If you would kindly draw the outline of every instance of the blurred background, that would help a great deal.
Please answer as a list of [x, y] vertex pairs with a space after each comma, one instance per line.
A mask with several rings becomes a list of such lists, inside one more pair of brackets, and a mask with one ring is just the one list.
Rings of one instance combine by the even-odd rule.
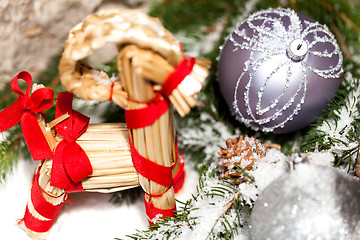
[[9, 82], [19, 71], [24, 70], [31, 72], [35, 79], [40, 73], [46, 69], [52, 57], [60, 54], [63, 47], [69, 31], [72, 27], [81, 21], [88, 15], [96, 11], [109, 8], [139, 8], [145, 11], [147, 10], [151, 1], [141, 0], [62, 0], [58, 1], [40, 0], [2, 0], [0, 6], [0, 75], [0, 89], [4, 87], [4, 83]]

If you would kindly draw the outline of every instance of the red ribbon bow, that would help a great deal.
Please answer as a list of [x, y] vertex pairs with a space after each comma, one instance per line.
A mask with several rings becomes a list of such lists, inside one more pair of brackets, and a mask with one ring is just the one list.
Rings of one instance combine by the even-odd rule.
[[57, 133], [63, 136], [63, 140], [57, 145], [54, 155], [52, 167], [52, 173], [50, 183], [53, 186], [67, 190], [67, 192], [83, 191], [81, 181], [93, 172], [91, 164], [86, 153], [76, 141], [86, 130], [88, 126], [90, 118], [72, 109], [72, 104], [73, 94], [69, 92], [63, 92], [58, 95], [56, 110], [56, 118], [68, 113], [71, 116], [59, 124], [55, 126]]
[[[12, 91], [19, 95], [15, 102], [7, 108], [0, 112], [0, 131], [4, 131], [9, 129], [14, 126], [19, 122], [21, 123], [22, 131], [29, 150], [34, 160], [39, 160], [48, 159], [53, 157], [53, 153], [47, 142], [47, 141], [37, 121], [36, 113], [40, 113], [45, 110], [51, 107], [53, 103], [53, 98], [54, 94], [52, 90], [48, 88], [42, 88], [35, 91], [29, 97], [32, 80], [32, 75], [24, 70], [12, 79], [10, 87]], [[27, 83], [26, 94], [21, 90], [18, 84], [19, 79], [23, 80]]]

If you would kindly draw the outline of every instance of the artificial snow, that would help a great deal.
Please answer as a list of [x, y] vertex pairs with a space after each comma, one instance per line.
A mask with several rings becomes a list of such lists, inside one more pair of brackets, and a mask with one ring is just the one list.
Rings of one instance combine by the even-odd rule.
[[249, 174], [253, 176], [255, 180], [254, 183], [257, 187], [259, 192], [264, 189], [273, 181], [285, 173], [288, 169], [288, 164], [286, 161], [286, 156], [278, 150], [272, 148], [268, 150], [268, 152], [264, 158], [259, 161], [255, 163], [254, 168]]
[[321, 124], [317, 129], [325, 133], [324, 142], [330, 141], [330, 139], [336, 139], [337, 141], [332, 142], [331, 145], [330, 150], [335, 153], [340, 154], [345, 151], [352, 149], [358, 146], [358, 142], [356, 141], [354, 142], [349, 140], [349, 133], [353, 132], [355, 127], [351, 124], [360, 118], [360, 113], [358, 107], [360, 103], [360, 87], [358, 84], [358, 79], [353, 78], [352, 73], [346, 73], [345, 77], [348, 82], [347, 89], [349, 94], [345, 101], [344, 105], [334, 112], [338, 117], [338, 120], [333, 119], [329, 119]]
[[[137, 200], [135, 204], [118, 206], [109, 202], [111, 194], [89, 193], [76, 193], [70, 195], [73, 204], [65, 204], [49, 233], [47, 240], [74, 239], [84, 239], [95, 240], [100, 239], [109, 240], [118, 237], [123, 237], [127, 234], [133, 233], [135, 229], [145, 229], [147, 226], [147, 220], [142, 199]], [[8, 240], [19, 239], [23, 240], [32, 239], [17, 224], [17, 220], [24, 216], [26, 204], [30, 196], [30, 189], [34, 171], [39, 163], [20, 158], [12, 173], [7, 173], [6, 182], [0, 185], [0, 212], [1, 240]]]
[[255, 184], [251, 184], [243, 183], [238, 186], [240, 187], [238, 187], [241, 192], [242, 196], [241, 197], [244, 201], [247, 204], [251, 206], [253, 203], [253, 202], [257, 200], [259, 191], [258, 190]]
[[[213, 238], [212, 233], [225, 232], [225, 227], [221, 224], [225, 211], [227, 221], [233, 223], [239, 221], [238, 216], [242, 225], [235, 234], [235, 238], [242, 240], [249, 239], [248, 217], [242, 209], [238, 214], [234, 209], [225, 210], [229, 204], [240, 191], [239, 198], [243, 203], [251, 207], [258, 198], [260, 193], [270, 184], [280, 177], [285, 175], [289, 171], [289, 167], [286, 156], [278, 150], [270, 148], [265, 156], [254, 163], [252, 170], [246, 171], [253, 180], [249, 183], [242, 183], [222, 196], [209, 196], [213, 189], [223, 186], [224, 182], [215, 177], [209, 177], [209, 173], [217, 169], [216, 163], [218, 147], [224, 144], [224, 140], [230, 136], [226, 127], [217, 122], [220, 134], [228, 134], [226, 138], [221, 138], [213, 136], [203, 136], [207, 134], [204, 130], [199, 133], [196, 129], [188, 130], [185, 135], [190, 139], [195, 136], [200, 139], [194, 140], [200, 142], [201, 138], [216, 142], [221, 142], [221, 144], [207, 144], [205, 151], [213, 160], [203, 179], [203, 187], [197, 196], [196, 200], [192, 200], [190, 206], [189, 222], [183, 222], [180, 228], [178, 222], [170, 221], [153, 233], [152, 238], [162, 239], [164, 233], [171, 229], [172, 233], [169, 239], [200, 239]], [[71, 194], [72, 204], [66, 204], [62, 210], [59, 217], [50, 231], [48, 240], [68, 238], [70, 236], [76, 239], [112, 239], [116, 237], [124, 238], [130, 234], [134, 234], [136, 230], [147, 229], [147, 222], [142, 197], [131, 205], [117, 205], [109, 202], [111, 194], [87, 193]], [[35, 169], [37, 163], [20, 159], [13, 172], [7, 176], [7, 180], [5, 184], [0, 185], [0, 226], [6, 226], [2, 233], [3, 239], [31, 239], [16, 224], [16, 219], [22, 218], [26, 203], [30, 195], [29, 189], [33, 172], [28, 169]], [[188, 163], [186, 166], [187, 176], [180, 201], [184, 202], [190, 198], [190, 194], [195, 194], [195, 188], [198, 178], [197, 174]], [[333, 160], [333, 156], [329, 151], [319, 153], [309, 153], [307, 157], [310, 163], [320, 165], [329, 165]], [[212, 119], [205, 114], [201, 118], [208, 121]], [[298, 209], [292, 209], [294, 213]]]
[[325, 151], [321, 152], [314, 152], [308, 153], [308, 155], [307, 157], [310, 163], [314, 165], [325, 166], [333, 166], [334, 159], [334, 155], [329, 151]]

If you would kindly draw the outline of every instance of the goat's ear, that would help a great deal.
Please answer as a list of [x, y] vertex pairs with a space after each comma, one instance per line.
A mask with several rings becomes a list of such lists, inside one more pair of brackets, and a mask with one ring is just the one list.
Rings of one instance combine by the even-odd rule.
[[[186, 69], [187, 73], [182, 79], [175, 89], [171, 93], [169, 97], [170, 100], [174, 106], [179, 115], [183, 117], [190, 112], [191, 108], [197, 105], [201, 105], [201, 103], [196, 101], [195, 97], [202, 89], [204, 83], [208, 75], [211, 61], [207, 59], [192, 58], [194, 62], [193, 63], [191, 69]], [[181, 63], [176, 69], [175, 67], [174, 74], [181, 68]]]

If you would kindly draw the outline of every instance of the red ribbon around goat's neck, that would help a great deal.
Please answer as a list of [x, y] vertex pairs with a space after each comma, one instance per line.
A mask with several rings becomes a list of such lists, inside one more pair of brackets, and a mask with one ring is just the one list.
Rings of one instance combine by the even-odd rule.
[[174, 70], [167, 78], [160, 91], [161, 95], [168, 99], [170, 95], [171, 95], [173, 90], [178, 87], [178, 86], [185, 78], [187, 76], [191, 73], [195, 64], [195, 58], [187, 55], [184, 55], [184, 59], [178, 64]]
[[56, 132], [62, 136], [63, 136], [63, 140], [57, 145], [54, 155], [52, 167], [52, 173], [50, 181], [50, 185], [62, 188], [69, 192], [83, 191], [81, 181], [93, 172], [92, 167], [87, 155], [78, 143], [76, 143], [76, 139], [80, 137], [86, 130], [88, 126], [90, 118], [72, 109], [72, 104], [73, 94], [69, 92], [63, 92], [58, 95], [56, 110], [56, 117], [59, 117], [67, 113], [71, 116], [59, 124], [55, 126]]
[[143, 108], [137, 109], [127, 109], [125, 112], [125, 118], [127, 125], [128, 129], [135, 129], [142, 128], [148, 126], [152, 124], [162, 115], [166, 112], [169, 106], [169, 97], [172, 93], [185, 78], [185, 77], [191, 73], [195, 64], [195, 58], [185, 55], [184, 54], [184, 58], [167, 78], [160, 91], [156, 93], [155, 97], [150, 101], [145, 103], [149, 106]]
[[[26, 143], [34, 160], [39, 160], [48, 159], [53, 157], [53, 153], [47, 142], [45, 137], [37, 121], [36, 113], [40, 113], [52, 106], [54, 93], [50, 88], [42, 88], [35, 91], [29, 97], [32, 80], [30, 73], [23, 71], [12, 79], [10, 87], [12, 91], [19, 95], [15, 102], [7, 108], [0, 112], [0, 130], [1, 132], [9, 129], [14, 126], [19, 122], [21, 123], [22, 130]], [[19, 79], [24, 80], [27, 84], [26, 92], [24, 93], [20, 88], [18, 84]]]

